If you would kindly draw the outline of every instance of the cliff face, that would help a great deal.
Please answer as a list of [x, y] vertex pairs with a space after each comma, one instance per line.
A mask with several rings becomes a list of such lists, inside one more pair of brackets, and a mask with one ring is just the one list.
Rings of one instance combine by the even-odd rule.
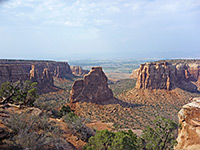
[[71, 74], [72, 73], [69, 65], [65, 62], [42, 61], [26, 61], [8, 60], [0, 60], [0, 84], [7, 81], [27, 80], [30, 80], [34, 82], [38, 82], [41, 86], [45, 85], [46, 86], [52, 85], [53, 87], [53, 77], [62, 78], [64, 78], [67, 74]]
[[71, 103], [74, 103], [80, 101], [92, 102], [96, 103], [100, 103], [106, 101], [107, 101], [112, 98], [113, 98], [113, 94], [111, 90], [111, 89], [108, 88], [107, 78], [103, 71], [102, 72], [102, 67], [93, 67], [89, 74], [85, 75], [83, 80], [78, 80], [74, 82], [70, 95], [71, 95], [70, 98]]
[[78, 66], [71, 66], [70, 69], [71, 67], [72, 74], [73, 74], [77, 76], [83, 76], [89, 73], [89, 71], [87, 70], [82, 69], [82, 67]]
[[177, 140], [178, 142], [178, 144], [175, 149], [194, 150], [199, 150], [200, 146], [200, 98], [194, 98], [192, 102], [183, 106], [178, 115], [179, 119], [179, 123], [181, 127], [179, 127], [179, 131]]
[[194, 91], [198, 90], [198, 86], [200, 81], [200, 60], [199, 62], [191, 63], [170, 63], [166, 62], [156, 63], [151, 63], [141, 64], [138, 73], [138, 78], [136, 84], [136, 88], [141, 89], [165, 89], [170, 90], [174, 88], [179, 87], [185, 89], [185, 90]]
[[28, 75], [27, 77], [27, 72], [26, 74], [20, 65], [9, 65], [5, 64], [5, 65], [0, 64], [0, 84], [7, 81], [12, 81], [23, 80], [27, 79]]

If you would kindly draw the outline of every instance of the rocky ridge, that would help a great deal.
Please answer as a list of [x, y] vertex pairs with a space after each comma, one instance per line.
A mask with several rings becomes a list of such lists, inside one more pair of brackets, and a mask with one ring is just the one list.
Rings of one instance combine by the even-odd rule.
[[20, 80], [22, 81], [26, 80], [30, 80], [34, 82], [38, 82], [38, 87], [41, 87], [41, 89], [54, 87], [54, 78], [65, 78], [68, 74], [72, 75], [72, 72], [68, 63], [66, 62], [45, 61], [39, 61], [19, 60], [0, 60], [0, 84], [4, 82], [11, 81], [15, 82], [16, 81]]
[[192, 100], [194, 101], [183, 106], [181, 110], [179, 111], [178, 115], [180, 127], [179, 128], [178, 139], [177, 137], [178, 144], [175, 149], [194, 150], [199, 150], [200, 144], [200, 96], [199, 98], [195, 98]]
[[139, 89], [164, 89], [169, 90], [173, 89], [177, 87], [182, 88], [189, 91], [195, 92], [200, 89], [198, 89], [198, 88], [200, 81], [200, 61], [196, 61], [192, 63], [178, 63], [158, 62], [141, 64], [138, 72], [138, 76], [136, 84], [136, 88]]
[[107, 82], [108, 80], [106, 76], [102, 70], [102, 67], [92, 67], [92, 70], [86, 75], [85, 75], [83, 80], [79, 80], [75, 81], [72, 87], [72, 89], [70, 93], [70, 99], [71, 103], [73, 103], [81, 101], [87, 102], [102, 103], [108, 101], [113, 98], [113, 94], [111, 89], [108, 88], [108, 84]]

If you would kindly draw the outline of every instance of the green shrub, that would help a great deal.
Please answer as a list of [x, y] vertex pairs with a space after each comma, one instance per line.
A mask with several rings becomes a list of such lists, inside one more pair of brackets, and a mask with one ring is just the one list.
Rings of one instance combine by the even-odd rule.
[[65, 106], [62, 106], [61, 110], [58, 112], [58, 115], [61, 119], [61, 117], [66, 115], [71, 112], [73, 112], [70, 107], [69, 105]]
[[178, 127], [178, 125], [174, 122], [171, 120], [167, 119], [163, 117], [157, 117], [156, 121], [155, 119], [154, 122], [154, 128], [147, 126], [143, 132], [141, 137], [138, 141], [138, 147], [139, 149], [152, 150], [165, 150], [165, 149], [169, 150], [173, 149], [173, 148], [176, 143], [174, 132]]
[[137, 137], [130, 129], [128, 132], [122, 131], [116, 132], [112, 132], [107, 130], [103, 130], [101, 131], [97, 131], [96, 135], [95, 136], [90, 138], [88, 144], [84, 146], [84, 150], [120, 150], [132, 150], [136, 149], [136, 145]]

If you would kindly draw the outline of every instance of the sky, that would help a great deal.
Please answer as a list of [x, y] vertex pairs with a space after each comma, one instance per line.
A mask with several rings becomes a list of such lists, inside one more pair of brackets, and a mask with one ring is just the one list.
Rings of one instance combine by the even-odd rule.
[[185, 58], [200, 58], [200, 0], [0, 0], [0, 59], [39, 59], [60, 60], [90, 58], [124, 58], [135, 59], [156, 58], [160, 59]]

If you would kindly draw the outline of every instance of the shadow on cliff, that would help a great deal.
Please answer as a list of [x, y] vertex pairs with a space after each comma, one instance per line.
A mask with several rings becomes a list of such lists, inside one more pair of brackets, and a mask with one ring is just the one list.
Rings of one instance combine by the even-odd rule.
[[115, 105], [119, 104], [121, 107], [126, 108], [132, 108], [136, 107], [145, 106], [141, 104], [135, 104], [127, 102], [125, 102], [114, 97], [115, 98], [112, 98], [108, 100], [104, 101], [100, 100], [77, 100], [72, 102], [72, 103], [83, 102], [92, 103], [98, 105], [108, 105], [117, 104]]
[[179, 88], [186, 91], [191, 93], [195, 93], [200, 94], [200, 91], [199, 91], [197, 86], [193, 83], [190, 81], [186, 82], [180, 82], [175, 85], [177, 86], [175, 86], [171, 89]]

